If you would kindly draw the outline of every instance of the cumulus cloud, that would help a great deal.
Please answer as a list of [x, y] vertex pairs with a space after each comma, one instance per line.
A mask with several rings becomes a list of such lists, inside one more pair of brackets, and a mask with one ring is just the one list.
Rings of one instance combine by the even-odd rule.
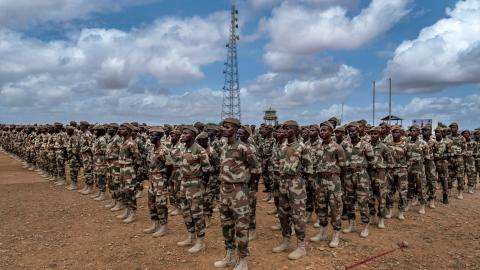
[[429, 92], [439, 91], [447, 87], [452, 86], [480, 82], [480, 0], [463, 0], [457, 2], [453, 9], [446, 9], [447, 17], [438, 21], [434, 24], [421, 30], [417, 38], [413, 40], [403, 41], [396, 49], [393, 57], [388, 63], [384, 73], [386, 77], [392, 77], [395, 89], [408, 93]]

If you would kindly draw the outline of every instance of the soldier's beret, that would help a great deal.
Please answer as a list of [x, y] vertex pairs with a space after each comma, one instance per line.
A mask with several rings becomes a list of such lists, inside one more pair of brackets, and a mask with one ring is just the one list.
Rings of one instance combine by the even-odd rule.
[[139, 125], [138, 122], [131, 122], [132, 125], [136, 127], [140, 126]]
[[171, 125], [169, 124], [164, 124], [164, 128], [168, 129], [166, 128], [170, 129], [173, 129]]
[[292, 120], [289, 120], [287, 121], [283, 124], [286, 128], [286, 126], [290, 126], [299, 127], [298, 123], [296, 121]]
[[57, 126], [63, 126], [63, 124], [58, 122], [56, 122], [52, 125]]
[[154, 132], [164, 133], [164, 129], [162, 127], [158, 126], [153, 126], [155, 127], [151, 127], [149, 130], [149, 132], [153, 133]]
[[359, 123], [357, 122], [350, 122], [347, 126], [347, 128], [354, 127], [358, 129], [359, 127]]
[[95, 125], [93, 128], [93, 130], [101, 130], [105, 129], [105, 126], [103, 125]]
[[222, 121], [222, 125], [226, 123], [228, 123], [238, 126], [236, 127], [240, 127], [241, 125], [239, 120], [234, 118], [227, 118]]
[[454, 122], [450, 124], [449, 127], [456, 126], [458, 127], [458, 124]]
[[120, 126], [116, 123], [110, 123], [109, 126], [110, 128], [114, 128], [118, 129], [119, 127]]
[[200, 125], [205, 125], [201, 122], [197, 122], [193, 125], [195, 126]]
[[335, 121], [333, 122], [338, 123], [339, 122], [337, 118], [336, 117], [332, 117], [327, 120], [328, 121]]
[[184, 125], [182, 129], [184, 130], [186, 129], [192, 131], [195, 135], [195, 136], [199, 133], [197, 129], [198, 128], [193, 127], [195, 126], [189, 125]]
[[379, 124], [379, 126], [383, 126], [390, 127], [388, 123], [384, 122], [383, 122]]
[[318, 132], [319, 130], [319, 125], [313, 124], [308, 127], [310, 128], [315, 128]]
[[471, 133], [470, 130], [466, 129], [467, 130], [464, 130], [460, 133], [462, 134], [467, 133]]
[[75, 127], [70, 125], [69, 125], [65, 128], [68, 130], [75, 130]]
[[170, 134], [175, 134], [180, 135], [181, 133], [181, 131], [177, 129], [175, 129], [171, 131]]
[[334, 127], [332, 123], [328, 121], [326, 121], [322, 123], [321, 122], [320, 127], [324, 126], [329, 127], [332, 132], [334, 129]]
[[89, 123], [86, 121], [80, 121], [80, 125], [89, 126]]
[[427, 130], [432, 129], [432, 126], [427, 124], [428, 125], [423, 126], [422, 129], [423, 130]]
[[339, 131], [340, 132], [344, 132], [345, 134], [345, 128], [346, 127], [341, 126], [337, 127], [334, 131], [336, 132]]
[[443, 128], [439, 126], [438, 125], [435, 129], [435, 131], [443, 131]]
[[204, 132], [201, 132], [196, 138], [196, 140], [203, 139], [208, 139], [208, 133]]
[[132, 131], [136, 129], [136, 127], [130, 123], [124, 123], [119, 126], [121, 127], [125, 127], [131, 130]]
[[357, 121], [358, 123], [363, 125], [367, 124], [367, 121], [364, 119], [359, 120]]
[[250, 136], [252, 135], [252, 131], [250, 127], [247, 125], [245, 125], [240, 128], [244, 129]]
[[418, 129], [419, 131], [419, 126], [417, 125], [412, 125], [411, 127], [410, 125], [409, 131], [413, 130], [414, 129]]
[[75, 126], [78, 124], [74, 121], [70, 121], [70, 125]]
[[382, 131], [380, 127], [372, 127], [369, 131], [369, 133], [376, 132], [381, 133]]

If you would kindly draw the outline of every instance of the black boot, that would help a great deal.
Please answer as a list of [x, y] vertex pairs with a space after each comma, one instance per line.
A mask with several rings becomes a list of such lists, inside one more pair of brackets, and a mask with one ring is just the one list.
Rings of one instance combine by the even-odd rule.
[[449, 204], [448, 195], [449, 194], [444, 193], [443, 196], [443, 204], [447, 204], [445, 205]]

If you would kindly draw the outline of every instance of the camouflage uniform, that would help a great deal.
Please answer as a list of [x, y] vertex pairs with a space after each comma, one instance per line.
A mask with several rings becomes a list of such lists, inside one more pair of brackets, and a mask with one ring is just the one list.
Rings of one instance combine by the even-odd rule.
[[233, 250], [238, 247], [239, 258], [243, 258], [249, 255], [248, 245], [250, 217], [250, 210], [249, 197], [250, 193], [248, 185], [252, 174], [261, 174], [261, 167], [254, 153], [243, 143], [238, 140], [231, 144], [227, 144], [221, 149], [220, 156], [220, 173], [219, 177], [220, 181], [220, 216], [225, 246], [226, 250]]
[[[306, 212], [311, 214], [316, 210], [318, 210], [316, 206], [316, 197], [317, 175], [311, 174], [307, 180], [306, 178], [306, 192], [307, 196], [306, 201]], [[319, 161], [317, 155], [317, 150], [321, 144], [320, 140], [314, 140], [316, 141], [309, 140], [306, 145], [307, 149], [311, 154], [312, 161], [313, 167], [313, 172], [317, 172], [316, 171]]]
[[315, 150], [315, 157], [314, 161], [317, 165], [315, 169], [317, 176], [315, 183], [316, 202], [318, 210], [319, 222], [322, 227], [326, 227], [328, 225], [329, 207], [330, 209], [330, 222], [334, 230], [339, 231], [341, 228], [341, 218], [343, 206], [342, 199], [343, 195], [340, 176], [346, 164], [346, 156], [343, 148], [332, 140], [330, 143], [321, 143]]
[[182, 159], [181, 170], [181, 174], [180, 203], [185, 224], [188, 232], [196, 235], [197, 238], [203, 238], [205, 235], [205, 219], [203, 209], [204, 202], [203, 201], [203, 180], [204, 174], [213, 171], [209, 161], [208, 154], [204, 148], [203, 148], [195, 142], [191, 146], [183, 148], [181, 154]]
[[184, 144], [180, 142], [175, 143], [177, 144], [171, 144], [169, 151], [168, 159], [167, 161], [167, 165], [172, 166], [172, 170], [171, 175], [169, 181], [169, 198], [170, 204], [176, 207], [180, 208], [180, 193], [182, 174], [181, 168], [182, 162], [182, 155]]
[[433, 157], [435, 162], [436, 170], [438, 175], [438, 179], [442, 187], [443, 194], [448, 194], [449, 187], [448, 182], [448, 159], [450, 151], [450, 145], [443, 137], [441, 141], [434, 140], [436, 141], [433, 145]]
[[471, 188], [475, 187], [477, 179], [477, 175], [475, 163], [475, 155], [477, 152], [477, 143], [474, 139], [470, 139], [470, 141], [466, 141], [465, 145], [464, 158], [466, 176], [468, 180], [468, 187]]
[[79, 136], [75, 133], [74, 133], [70, 136], [68, 136], [67, 143], [67, 156], [70, 174], [70, 178], [73, 184], [78, 182], [78, 173], [80, 166], [80, 151], [81, 149], [80, 140]]
[[[56, 176], [57, 174], [57, 170], [56, 151], [55, 147], [56, 141], [56, 134], [54, 133], [50, 133], [49, 135], [48, 133], [47, 152], [47, 172], [52, 176]], [[19, 145], [18, 148], [16, 149], [19, 149]]]
[[427, 144], [424, 140], [418, 138], [414, 141], [410, 139], [406, 143], [406, 151], [408, 167], [408, 177], [409, 181], [408, 186], [407, 200], [410, 201], [415, 197], [417, 197], [421, 205], [425, 205], [427, 197], [426, 196], [426, 179], [424, 162], [427, 157], [432, 156], [429, 152], [429, 148]]
[[122, 187], [120, 179], [120, 172], [119, 157], [120, 147], [123, 143], [123, 138], [116, 133], [108, 142], [105, 155], [106, 155], [108, 169], [107, 178], [108, 188], [110, 192], [113, 199], [121, 199], [121, 189]]
[[258, 153], [261, 161], [262, 169], [262, 176], [263, 182], [265, 186], [266, 192], [271, 192], [272, 190], [272, 167], [271, 169], [272, 163], [272, 151], [275, 140], [271, 137], [267, 137], [269, 138], [261, 138], [258, 142]]
[[450, 167], [449, 168], [449, 186], [452, 186], [454, 181], [457, 180], [457, 187], [458, 191], [464, 191], [465, 173], [464, 153], [465, 149], [465, 138], [457, 133], [457, 136], [450, 136], [449, 138], [451, 141], [451, 152], [449, 162]]
[[143, 190], [143, 181], [148, 179], [147, 157], [148, 151], [148, 146], [149, 142], [145, 137], [145, 133], [138, 133], [135, 138], [135, 141], [138, 147], [138, 148], [140, 155], [139, 159], [135, 167], [137, 177], [136, 178], [136, 182], [135, 191], [139, 191]]
[[168, 186], [166, 174], [166, 164], [168, 153], [168, 149], [162, 144], [156, 149], [151, 149], [148, 155], [149, 165], [148, 175], [149, 177], [148, 205], [149, 209], [150, 217], [153, 220], [159, 220], [161, 225], [167, 224], [168, 220]]
[[93, 185], [94, 181], [92, 173], [93, 169], [93, 158], [91, 149], [93, 141], [93, 135], [88, 130], [86, 131], [81, 133], [80, 138], [80, 143], [81, 147], [80, 154], [81, 158], [81, 162], [83, 169], [85, 184], [89, 186]]
[[92, 145], [93, 163], [93, 173], [95, 177], [98, 188], [100, 192], [106, 192], [106, 176], [108, 168], [106, 159], [107, 141], [105, 136], [100, 136], [94, 140]]
[[135, 167], [138, 162], [140, 158], [140, 154], [136, 142], [130, 137], [123, 140], [122, 144], [120, 146], [119, 151], [120, 181], [122, 188], [121, 196], [125, 205], [131, 210], [135, 211], [137, 207], [136, 199], [135, 195], [136, 181], [136, 174]]
[[355, 203], [357, 203], [360, 211], [362, 223], [364, 224], [368, 224], [370, 220], [368, 204], [371, 193], [371, 181], [367, 171], [367, 166], [374, 160], [374, 153], [371, 144], [365, 140], [360, 139], [357, 143], [352, 143], [352, 149], [348, 161], [348, 167], [345, 182], [346, 201], [347, 215], [349, 220], [355, 220]]
[[435, 142], [435, 138], [431, 138], [427, 141], [426, 141], [428, 148], [429, 155], [425, 157], [424, 166], [425, 164], [426, 180], [426, 187], [429, 201], [437, 199], [436, 198], [436, 184], [438, 180], [437, 177], [437, 173], [436, 169], [435, 162], [432, 155], [433, 149]]
[[209, 160], [213, 170], [209, 177], [208, 183], [206, 183], [204, 195], [204, 211], [206, 216], [211, 217], [213, 214], [213, 206], [217, 193], [219, 184], [218, 175], [220, 167], [219, 160], [219, 155], [211, 145], [209, 145], [206, 150], [209, 158]]
[[62, 131], [55, 134], [55, 140], [54, 144], [56, 160], [57, 173], [57, 177], [61, 179], [65, 179], [65, 168], [66, 150], [66, 146], [68, 138], [67, 134]]
[[289, 238], [292, 234], [292, 221], [294, 226], [297, 239], [302, 243], [305, 238], [306, 214], [306, 190], [304, 177], [301, 175], [305, 173], [311, 175], [313, 172], [313, 166], [311, 156], [304, 144], [297, 141], [289, 142], [287, 141], [280, 150], [282, 158], [284, 159], [280, 160], [279, 171], [282, 176], [279, 180], [279, 217], [282, 229], [282, 237]]

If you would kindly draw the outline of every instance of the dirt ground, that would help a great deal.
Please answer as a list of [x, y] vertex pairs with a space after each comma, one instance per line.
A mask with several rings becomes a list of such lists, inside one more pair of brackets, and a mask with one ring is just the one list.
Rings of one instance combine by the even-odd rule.
[[[207, 250], [195, 255], [190, 255], [185, 248], [176, 247], [176, 241], [184, 239], [186, 231], [181, 216], [170, 217], [169, 222], [170, 233], [165, 237], [155, 239], [141, 231], [149, 225], [148, 210], [145, 196], [139, 200], [139, 214], [137, 223], [125, 225], [115, 218], [115, 214], [104, 208], [105, 202], [96, 202], [85, 196], [52, 185], [33, 172], [22, 168], [21, 164], [0, 151], [0, 269], [190, 269], [213, 269], [214, 260], [222, 258], [224, 251], [218, 214], [215, 215], [213, 224], [207, 231], [206, 240]], [[287, 260], [286, 254], [272, 254], [271, 249], [282, 240], [280, 233], [269, 230], [275, 219], [266, 213], [273, 206], [259, 201], [258, 211], [258, 239], [250, 243], [249, 269], [342, 269], [366, 258], [395, 248], [398, 241], [405, 240], [410, 244], [408, 249], [392, 253], [355, 269], [480, 269], [480, 191], [473, 195], [466, 195], [463, 201], [452, 199], [448, 208], [440, 204], [433, 210], [427, 209], [427, 214], [422, 216], [412, 211], [406, 214], [407, 221], [401, 222], [396, 219], [387, 220], [385, 230], [372, 228], [370, 237], [362, 240], [358, 234], [341, 235], [341, 246], [336, 249], [329, 249], [328, 242], [316, 243], [307, 243], [307, 257], [295, 262]], [[316, 230], [309, 223], [307, 237], [313, 236]]]

